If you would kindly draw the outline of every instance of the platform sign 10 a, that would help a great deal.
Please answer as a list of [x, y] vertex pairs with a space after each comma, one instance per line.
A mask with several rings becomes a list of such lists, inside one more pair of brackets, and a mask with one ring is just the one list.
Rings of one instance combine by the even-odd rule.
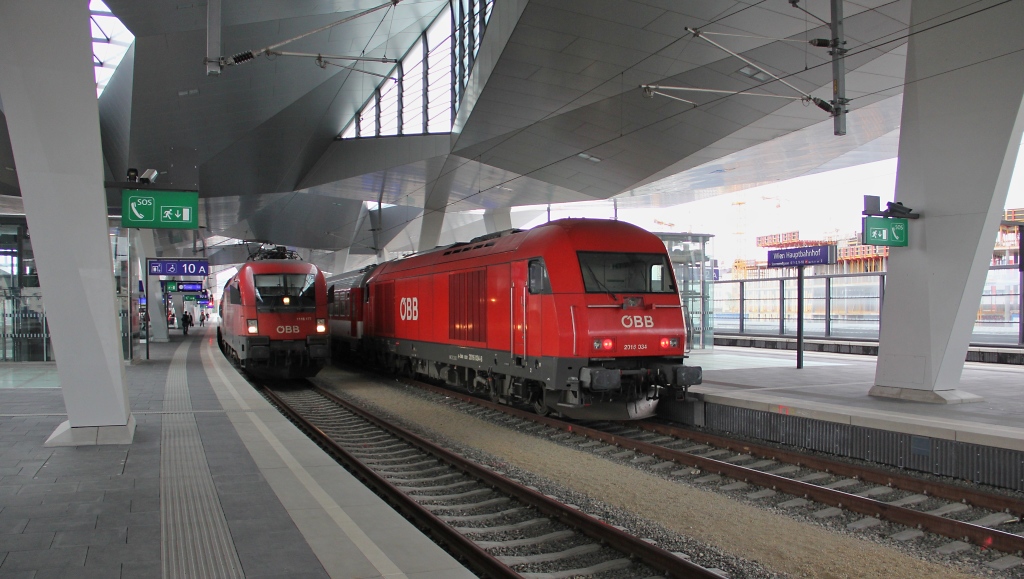
[[122, 223], [123, 227], [149, 228], [198, 229], [197, 213], [198, 205], [198, 192], [123, 189], [122, 194]]
[[150, 275], [170, 275], [201, 276], [206, 277], [209, 273], [209, 265], [208, 260], [180, 259], [169, 259], [149, 258], [147, 261], [147, 270]]
[[891, 218], [868, 216], [863, 218], [863, 245], [903, 247], [908, 246], [908, 219], [902, 218]]

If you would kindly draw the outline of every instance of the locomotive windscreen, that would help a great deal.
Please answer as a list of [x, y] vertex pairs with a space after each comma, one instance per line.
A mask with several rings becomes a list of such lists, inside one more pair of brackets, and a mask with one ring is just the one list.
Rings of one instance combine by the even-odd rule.
[[672, 293], [676, 291], [666, 255], [656, 254], [599, 252], [581, 252], [578, 255], [586, 293]]
[[254, 274], [254, 287], [258, 310], [303, 309], [315, 309], [316, 304], [315, 273], [307, 274]]

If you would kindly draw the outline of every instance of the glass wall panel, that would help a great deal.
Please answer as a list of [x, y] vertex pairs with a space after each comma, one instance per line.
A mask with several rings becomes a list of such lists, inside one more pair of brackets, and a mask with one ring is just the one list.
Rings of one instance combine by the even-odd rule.
[[452, 34], [450, 13], [446, 13], [435, 20], [427, 33], [427, 42], [429, 49], [427, 58], [428, 68], [428, 115], [427, 129], [429, 133], [443, 133], [451, 131], [451, 95], [453, 78], [452, 73]]
[[743, 313], [746, 333], [778, 335], [779, 331], [779, 315], [780, 285], [778, 280], [749, 280], [744, 283], [745, 289], [744, 309]]
[[398, 85], [396, 81], [387, 80], [380, 88], [381, 92], [380, 101], [380, 136], [391, 136], [399, 134], [398, 128]]
[[836, 276], [831, 279], [831, 336], [836, 338], [877, 340], [880, 315], [880, 278], [877, 274], [865, 276]]
[[996, 345], [1017, 345], [1020, 339], [1021, 301], [1020, 273], [1016, 267], [1011, 268], [990, 269], [985, 284], [977, 317], [973, 329], [972, 342], [976, 343]]
[[[804, 337], [825, 337], [825, 278], [804, 278]], [[785, 311], [786, 315], [785, 326], [785, 334], [795, 337], [797, 332], [798, 298], [798, 282], [795, 278], [785, 280]]]
[[[840, 340], [878, 340], [884, 272], [809, 277], [805, 279], [805, 335], [809, 337], [824, 337]], [[740, 334], [739, 317], [743, 317], [743, 335], [779, 336], [780, 282], [785, 288], [784, 316], [785, 320], [783, 335], [794, 338], [796, 331], [796, 277], [784, 277], [773, 279], [747, 279], [716, 282], [715, 316], [717, 333]], [[997, 265], [989, 269], [971, 338], [971, 345], [1024, 348], [1024, 323], [1021, 318], [1021, 290], [1023, 273], [1014, 265]], [[825, 301], [826, 286], [830, 295]]]
[[723, 332], [740, 333], [740, 290], [742, 281], [724, 281], [714, 284], [714, 303], [715, 327], [717, 332]]
[[377, 136], [376, 125], [376, 98], [374, 97], [368, 102], [360, 116], [359, 121], [360, 125], [359, 132], [359, 137], [373, 137]]
[[403, 61], [403, 134], [420, 134], [424, 133], [423, 98], [423, 51], [421, 42], [416, 42]]

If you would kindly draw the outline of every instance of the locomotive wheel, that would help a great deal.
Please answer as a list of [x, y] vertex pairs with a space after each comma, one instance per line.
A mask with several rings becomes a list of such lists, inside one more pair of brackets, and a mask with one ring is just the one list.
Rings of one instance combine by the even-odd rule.
[[539, 392], [539, 398], [534, 398], [532, 405], [535, 413], [541, 416], [547, 416], [550, 412], [544, 401], [544, 394]]
[[406, 359], [402, 365], [400, 374], [404, 377], [412, 379], [416, 377], [416, 374], [413, 368], [412, 362], [410, 360]]

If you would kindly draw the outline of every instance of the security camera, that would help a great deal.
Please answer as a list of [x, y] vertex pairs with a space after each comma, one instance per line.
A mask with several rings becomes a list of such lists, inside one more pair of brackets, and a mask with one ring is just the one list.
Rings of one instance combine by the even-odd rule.
[[911, 208], [904, 206], [902, 202], [887, 202], [887, 213], [892, 216], [897, 217], [905, 217], [909, 215], [914, 211]]
[[146, 169], [139, 178], [139, 182], [144, 183], [150, 183], [155, 182], [159, 172], [154, 169]]
[[139, 178], [139, 174], [137, 169], [133, 168], [130, 168], [127, 170], [126, 181], [131, 182], [138, 182]]

